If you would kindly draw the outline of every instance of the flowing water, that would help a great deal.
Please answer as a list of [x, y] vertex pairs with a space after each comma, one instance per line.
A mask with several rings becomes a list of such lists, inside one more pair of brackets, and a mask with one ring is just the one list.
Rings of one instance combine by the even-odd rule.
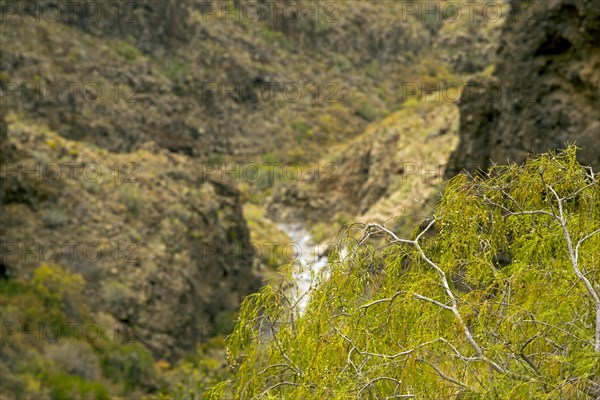
[[308, 231], [300, 224], [280, 224], [279, 228], [287, 234], [291, 239], [295, 249], [294, 262], [292, 277], [288, 290], [288, 294], [293, 305], [294, 311], [301, 315], [304, 313], [310, 299], [310, 292], [321, 279], [327, 279], [328, 275], [327, 268], [328, 258], [323, 255], [325, 248], [314, 242]]

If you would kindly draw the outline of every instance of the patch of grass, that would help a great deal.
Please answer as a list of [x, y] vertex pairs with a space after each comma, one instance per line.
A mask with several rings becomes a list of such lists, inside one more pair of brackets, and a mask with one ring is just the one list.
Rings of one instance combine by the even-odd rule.
[[365, 100], [358, 109], [357, 113], [360, 117], [369, 122], [370, 122], [374, 121], [377, 117], [378, 116], [377, 112], [375, 108], [369, 100]]
[[7, 85], [10, 81], [10, 74], [7, 72], [9, 71], [0, 71], [0, 84], [4, 86], [5, 85]]
[[133, 44], [127, 41], [119, 40], [113, 43], [113, 47], [115, 51], [119, 56], [123, 58], [130, 64], [134, 63], [141, 54], [140, 50]]
[[377, 80], [381, 78], [381, 71], [380, 66], [377, 60], [372, 60], [370, 63], [366, 64], [363, 68], [367, 76], [373, 79]]
[[352, 69], [352, 64], [348, 58], [344, 55], [343, 54], [335, 53], [332, 58], [335, 71], [338, 73], [343, 73], [347, 72]]
[[291, 127], [294, 135], [294, 137], [297, 143], [300, 144], [310, 139], [311, 139], [311, 126], [303, 120], [296, 120], [291, 123]]
[[111, 397], [108, 391], [101, 383], [94, 381], [86, 380], [76, 375], [61, 373], [49, 378], [49, 383], [53, 399], [77, 399], [110, 400]]
[[253, 204], [247, 203], [243, 209], [250, 233], [251, 242], [257, 251], [256, 257], [259, 257], [261, 263], [271, 269], [275, 269], [290, 262], [290, 255], [284, 251], [287, 245], [291, 243], [291, 239], [274, 224], [273, 222], [266, 218], [264, 208]]
[[266, 26], [261, 27], [260, 33], [262, 38], [269, 44], [272, 44], [277, 41], [278, 36], [276, 31], [271, 30], [268, 26], [264, 25]]
[[124, 284], [116, 280], [112, 280], [104, 284], [101, 295], [103, 300], [108, 304], [116, 307], [121, 306], [128, 302], [132, 296], [131, 289]]
[[141, 201], [140, 192], [138, 188], [134, 186], [130, 185], [123, 185], [119, 192], [118, 199], [119, 203], [123, 204], [127, 209], [127, 210], [133, 214], [137, 214], [139, 210], [141, 205]]
[[183, 79], [188, 72], [189, 71], [188, 64], [182, 60], [174, 59], [166, 66], [165, 71], [166, 75], [172, 80], [177, 81]]

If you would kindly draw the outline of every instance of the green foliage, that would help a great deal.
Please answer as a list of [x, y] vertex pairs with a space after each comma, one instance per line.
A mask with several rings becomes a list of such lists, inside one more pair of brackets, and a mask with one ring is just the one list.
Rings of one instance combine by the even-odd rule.
[[[0, 279], [0, 314], [2, 318], [0, 329], [2, 356], [0, 360], [3, 388], [18, 398], [31, 399], [113, 399], [115, 392], [132, 393], [141, 390], [147, 391], [156, 388], [156, 375], [153, 356], [139, 343], [121, 343], [124, 338], [131, 339], [131, 333], [117, 337], [107, 332], [115, 327], [100, 325], [93, 320], [87, 308], [82, 306], [82, 295], [85, 288], [85, 281], [80, 275], [67, 272], [57, 264], [42, 264], [34, 272], [30, 280], [14, 279]], [[108, 378], [114, 380], [113, 384], [106, 386]]]
[[128, 302], [132, 298], [132, 293], [128, 286], [121, 282], [114, 280], [106, 282], [103, 286], [101, 295], [103, 300], [108, 304], [113, 307], [117, 307], [122, 306]]
[[335, 70], [337, 74], [344, 73], [346, 73], [352, 69], [352, 64], [350, 60], [344, 55], [339, 53], [334, 53], [332, 59], [334, 67]]
[[70, 273], [66, 271], [56, 264], [49, 264], [43, 263], [34, 272], [32, 283], [33, 288], [40, 298], [44, 300], [46, 304], [51, 306], [58, 305], [62, 305], [71, 309], [76, 308], [81, 299], [82, 293], [85, 285], [85, 281], [81, 275]]
[[273, 44], [278, 41], [277, 40], [281, 38], [283, 36], [278, 32], [274, 31], [267, 26], [265, 25], [260, 28], [260, 33], [263, 39], [269, 44]]
[[370, 101], [366, 100], [365, 100], [358, 109], [357, 113], [360, 117], [369, 122], [370, 122], [374, 121], [377, 117], [377, 112], [375, 108]]
[[196, 353], [186, 359], [182, 360], [173, 368], [163, 374], [163, 378], [167, 385], [155, 398], [167, 400], [199, 400], [205, 398], [205, 395], [209, 388], [230, 377], [231, 374], [225, 361], [224, 340], [222, 336], [216, 336], [208, 341], [197, 346]]
[[129, 212], [135, 215], [139, 212], [141, 205], [140, 192], [138, 188], [134, 186], [130, 185], [124, 185], [120, 190], [118, 196], [118, 201], [126, 207]]
[[10, 75], [8, 71], [0, 71], [0, 85], [7, 85], [10, 81]]
[[67, 213], [62, 210], [58, 208], [51, 208], [46, 210], [42, 214], [42, 222], [44, 223], [44, 227], [49, 228], [56, 228], [64, 226], [69, 223], [69, 217]]
[[269, 152], [271, 153], [266, 153], [261, 156], [262, 162], [267, 164], [276, 165], [279, 163], [279, 159], [277, 155], [278, 154], [273, 153]]
[[51, 377], [49, 382], [52, 389], [52, 398], [57, 400], [78, 399], [103, 400], [110, 400], [111, 398], [106, 388], [100, 383], [83, 379], [76, 375], [58, 374]]
[[113, 42], [113, 47], [117, 54], [131, 64], [141, 55], [140, 50], [133, 44], [128, 41], [118, 40]]
[[65, 271], [59, 266], [55, 264], [43, 264], [34, 271], [31, 281], [25, 282], [18, 280], [0, 280], [0, 312], [3, 317], [3, 322], [9, 325], [34, 329], [44, 324], [52, 324], [59, 327], [61, 336], [65, 335], [68, 328], [66, 324], [70, 321], [79, 320], [82, 314], [86, 312], [86, 308], [81, 305], [82, 293], [86, 283], [79, 274], [73, 274]]
[[171, 80], [176, 81], [182, 80], [189, 71], [189, 67], [186, 62], [178, 59], [174, 59], [169, 61], [165, 68], [165, 73]]
[[364, 66], [364, 70], [367, 76], [373, 79], [377, 80], [381, 78], [381, 73], [380, 66], [377, 60], [373, 60]]
[[353, 399], [358, 398], [396, 398], [403, 395], [416, 398], [513, 399], [596, 398], [600, 392], [597, 383], [600, 372], [600, 355], [594, 327], [600, 314], [596, 315], [600, 270], [597, 250], [600, 246], [600, 195], [599, 178], [576, 162], [576, 149], [570, 146], [563, 153], [542, 155], [522, 165], [496, 166], [484, 177], [458, 176], [450, 181], [428, 229], [415, 230], [410, 240], [403, 240], [381, 225], [367, 225], [364, 235], [379, 238], [376, 248], [364, 241], [358, 246], [349, 246], [348, 257], [329, 257], [329, 277], [313, 290], [308, 308], [302, 316], [289, 307], [284, 291], [268, 286], [244, 300], [235, 330], [228, 340], [228, 359], [237, 376], [212, 388], [211, 398]]
[[106, 351], [101, 363], [104, 375], [110, 377], [116, 382], [122, 383], [126, 393], [135, 387], [151, 387], [156, 379], [156, 374], [153, 357], [145, 347], [138, 343], [126, 343], [119, 346], [116, 345]]
[[66, 272], [57, 264], [41, 264], [34, 272], [32, 283], [37, 291], [45, 298], [49, 300], [58, 302], [62, 301], [65, 297], [77, 295], [82, 289], [84, 282], [83, 278], [79, 275]]
[[291, 127], [294, 133], [294, 136], [298, 144], [302, 143], [310, 138], [309, 132], [311, 131], [311, 126], [304, 121], [300, 120], [296, 120], [291, 123]]
[[256, 255], [262, 264], [274, 270], [275, 269], [290, 262], [293, 256], [289, 252], [291, 239], [277, 227], [277, 225], [266, 218], [264, 208], [248, 203], [244, 205], [244, 217], [246, 218], [250, 234], [251, 242], [257, 253]]

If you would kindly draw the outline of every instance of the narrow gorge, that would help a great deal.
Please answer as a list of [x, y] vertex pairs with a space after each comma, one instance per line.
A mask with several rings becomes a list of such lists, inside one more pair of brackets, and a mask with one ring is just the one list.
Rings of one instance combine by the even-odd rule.
[[599, 231], [600, 227], [600, 0], [409, 0], [353, 1], [331, 0], [0, 0], [0, 398], [9, 400], [76, 399], [365, 399], [400, 398], [439, 399], [595, 399], [600, 397], [600, 304]]

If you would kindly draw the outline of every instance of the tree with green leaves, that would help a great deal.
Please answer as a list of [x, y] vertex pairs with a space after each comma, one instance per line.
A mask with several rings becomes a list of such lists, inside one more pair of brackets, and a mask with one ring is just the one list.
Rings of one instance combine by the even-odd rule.
[[343, 257], [340, 253], [330, 256], [327, 276], [313, 288], [308, 308], [299, 317], [285, 291], [270, 285], [244, 300], [235, 330], [228, 339], [228, 357], [235, 377], [214, 387], [209, 394], [212, 398], [261, 399], [447, 399], [597, 399], [600, 392], [600, 176], [577, 162], [574, 145], [561, 152], [544, 154], [519, 165], [497, 166], [477, 176], [458, 175], [449, 182], [433, 216], [405, 240], [383, 225], [374, 224], [361, 226], [362, 236]]

